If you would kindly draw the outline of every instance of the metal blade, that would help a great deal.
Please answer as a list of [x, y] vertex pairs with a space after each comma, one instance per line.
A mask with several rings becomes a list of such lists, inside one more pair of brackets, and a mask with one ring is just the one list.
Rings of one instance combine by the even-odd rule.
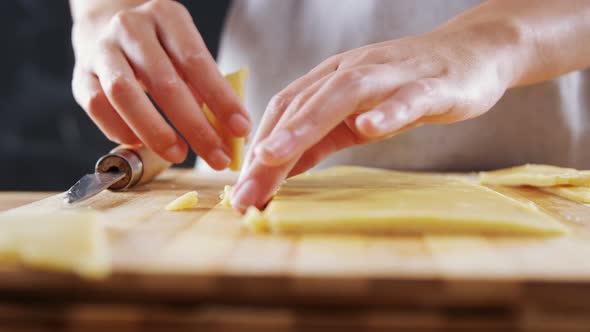
[[125, 176], [125, 172], [108, 172], [106, 173], [100, 173], [88, 174], [84, 176], [66, 192], [64, 199], [67, 203], [72, 203], [92, 197], [110, 186], [121, 179]]

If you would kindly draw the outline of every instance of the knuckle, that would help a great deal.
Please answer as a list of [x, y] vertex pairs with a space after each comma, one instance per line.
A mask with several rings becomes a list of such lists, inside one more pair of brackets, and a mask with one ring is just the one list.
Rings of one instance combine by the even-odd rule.
[[192, 50], [187, 52], [182, 55], [180, 61], [183, 66], [189, 68], [200, 68], [206, 65], [207, 53], [201, 50]]
[[435, 89], [436, 81], [431, 79], [424, 79], [420, 80], [417, 80], [412, 82], [408, 84], [408, 88], [419, 93], [425, 94], [429, 94], [430, 93]]
[[112, 17], [110, 24], [110, 28], [109, 33], [119, 33], [123, 32], [128, 34], [135, 33], [139, 34], [144, 32], [143, 28], [146, 24], [148, 22], [145, 13], [144, 13], [134, 8], [132, 9], [126, 9], [119, 12]]
[[106, 82], [105, 87], [106, 93], [114, 99], [117, 100], [127, 97], [131, 92], [133, 87], [133, 83], [131, 79], [124, 75], [120, 74], [116, 74], [110, 79]]
[[325, 64], [333, 64], [341, 62], [342, 58], [342, 56], [341, 54], [338, 54], [330, 56], [322, 62]]
[[295, 109], [297, 109], [301, 108], [307, 99], [305, 95], [299, 94], [293, 99], [290, 105], [291, 106]]
[[188, 10], [180, 3], [176, 1], [170, 0], [152, 0], [147, 3], [148, 9], [152, 12], [156, 14], [162, 14], [167, 15], [173, 13], [177, 14], [181, 14], [185, 12], [188, 13]]
[[160, 94], [167, 95], [171, 95], [176, 94], [181, 88], [181, 81], [176, 77], [170, 75], [164, 78], [158, 78], [154, 83], [153, 87], [156, 91], [155, 92]]
[[352, 60], [348, 59], [343, 59], [338, 65], [337, 70], [346, 70], [351, 68], [355, 66], [355, 65]]
[[292, 99], [292, 95], [290, 93], [284, 92], [279, 92], [279, 93], [272, 97], [269, 103], [268, 110], [270, 112], [276, 112], [280, 110], [285, 109], [289, 104]]
[[361, 50], [352, 54], [348, 55], [341, 60], [338, 69], [340, 70], [352, 68], [363, 64], [367, 64], [372, 63], [374, 58], [373, 53], [369, 50]]
[[408, 100], [408, 98], [398, 98], [389, 102], [386, 108], [391, 112], [393, 112], [393, 115], [399, 120], [405, 120], [408, 116], [408, 112], [413, 109], [413, 99]]
[[148, 4], [149, 7], [154, 10], [165, 10], [169, 8], [173, 1], [167, 0], [150, 0]]
[[107, 29], [99, 34], [96, 41], [95, 47], [89, 57], [89, 62], [88, 67], [92, 68], [96, 61], [103, 59], [105, 54], [111, 53], [118, 49], [119, 44], [118, 37], [119, 32], [111, 28], [112, 29]]
[[310, 72], [314, 72], [319, 71], [325, 68], [326, 67], [332, 68], [334, 70], [338, 70], [340, 67], [343, 60], [342, 55], [338, 54], [337, 55], [333, 55], [324, 60], [323, 62], [311, 70]]
[[359, 85], [363, 77], [362, 73], [357, 70], [344, 70], [346, 71], [337, 72], [331, 80], [333, 85], [340, 86], [344, 85], [351, 86]]
[[108, 102], [106, 97], [102, 91], [95, 91], [90, 94], [88, 99], [85, 105], [85, 108], [91, 117], [100, 116], [105, 110], [107, 108]]
[[149, 134], [152, 139], [150, 139], [150, 147], [158, 152], [167, 152], [165, 151], [176, 143], [176, 135], [171, 129], [164, 126], [157, 125], [150, 130]]
[[134, 10], [122, 10], [113, 16], [111, 20], [111, 24], [112, 28], [116, 31], [132, 31], [143, 18], [141, 14]]

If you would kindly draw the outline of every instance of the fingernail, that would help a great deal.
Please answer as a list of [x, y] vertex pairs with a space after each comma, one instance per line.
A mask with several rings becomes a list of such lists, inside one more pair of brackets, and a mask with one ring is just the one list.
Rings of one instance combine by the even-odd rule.
[[283, 159], [291, 154], [294, 147], [294, 138], [289, 131], [285, 130], [281, 130], [265, 140], [262, 145], [258, 149], [260, 156], [263, 160]]
[[163, 157], [167, 160], [175, 163], [179, 163], [185, 160], [185, 154], [183, 149], [177, 144], [176, 144], [164, 152]]
[[383, 112], [377, 110], [374, 110], [367, 112], [366, 115], [371, 123], [375, 128], [380, 128], [383, 126], [383, 122], [385, 118], [385, 116]]
[[250, 122], [244, 115], [238, 113], [232, 114], [229, 119], [229, 126], [232, 130], [234, 135], [238, 136], [240, 137], [245, 136], [249, 133], [250, 129]]
[[208, 161], [213, 168], [217, 170], [225, 169], [230, 163], [231, 161], [230, 157], [222, 150], [221, 149], [217, 149], [210, 153], [208, 157]]
[[255, 180], [250, 179], [240, 185], [232, 192], [231, 197], [231, 206], [240, 210], [241, 211], [245, 210], [249, 206], [254, 205], [257, 195], [257, 184]]
[[372, 110], [358, 116], [355, 122], [357, 129], [362, 133], [368, 137], [376, 137], [382, 135], [384, 124], [385, 117], [383, 112], [376, 110]]

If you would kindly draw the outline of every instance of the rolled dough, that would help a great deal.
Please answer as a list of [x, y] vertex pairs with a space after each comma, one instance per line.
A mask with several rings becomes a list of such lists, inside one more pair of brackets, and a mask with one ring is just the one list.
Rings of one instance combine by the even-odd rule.
[[16, 262], [32, 266], [76, 273], [89, 278], [101, 278], [107, 276], [111, 269], [110, 258], [105, 231], [99, 221], [96, 213], [90, 212], [57, 212], [49, 214], [45, 213], [15, 212], [8, 211], [0, 215], [0, 259]]
[[532, 203], [526, 204], [482, 186], [454, 176], [398, 172], [354, 167], [339, 167], [301, 175], [288, 180], [261, 215], [249, 211], [244, 220], [255, 230], [268, 229], [273, 232], [284, 233], [385, 233], [428, 233], [433, 232], [456, 233], [483, 233], [544, 235], [566, 233], [567, 229], [556, 220], [541, 211]]
[[525, 185], [539, 187], [548, 187], [561, 185], [590, 186], [590, 171], [580, 171], [575, 169], [552, 166], [548, 165], [528, 164], [520, 166], [488, 172], [480, 172], [479, 179], [482, 184], [496, 185], [517, 186]]

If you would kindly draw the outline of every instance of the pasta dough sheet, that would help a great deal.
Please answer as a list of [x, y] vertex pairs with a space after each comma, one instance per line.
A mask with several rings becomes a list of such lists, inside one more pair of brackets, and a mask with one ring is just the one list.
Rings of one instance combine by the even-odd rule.
[[584, 186], [590, 186], [590, 171], [580, 171], [575, 169], [552, 166], [548, 165], [527, 164], [520, 166], [488, 172], [480, 172], [479, 179], [482, 184], [496, 185], [517, 186], [525, 185], [539, 187], [547, 187], [563, 185]]
[[550, 193], [573, 201], [586, 204], [590, 204], [590, 187], [568, 186], [558, 186], [554, 187], [549, 187], [543, 188], [543, 190]]
[[567, 233], [567, 229], [559, 222], [541, 211], [532, 203], [526, 204], [475, 183], [471, 183], [456, 176], [399, 172], [353, 167], [339, 167], [296, 176], [286, 182], [263, 213], [265, 225], [261, 225], [261, 215], [250, 213], [244, 220], [257, 230], [268, 228], [271, 232], [286, 233], [392, 233], [429, 233], [433, 232], [454, 233], [477, 233], [538, 235]]
[[9, 211], [0, 215], [0, 259], [37, 267], [76, 273], [89, 278], [101, 278], [107, 276], [110, 272], [111, 266], [105, 231], [100, 223], [96, 214], [89, 212], [63, 212], [48, 214], [40, 213], [13, 213]]
[[[208, 106], [204, 104], [203, 110], [208, 120], [220, 135], [231, 151], [231, 161], [229, 165], [229, 169], [235, 171], [240, 170], [243, 159], [244, 152], [245, 138], [232, 136], [229, 131], [218, 122], [215, 116]], [[248, 67], [243, 67], [238, 71], [225, 75], [226, 79], [239, 98], [243, 101], [245, 94], [245, 82], [249, 73]]]

